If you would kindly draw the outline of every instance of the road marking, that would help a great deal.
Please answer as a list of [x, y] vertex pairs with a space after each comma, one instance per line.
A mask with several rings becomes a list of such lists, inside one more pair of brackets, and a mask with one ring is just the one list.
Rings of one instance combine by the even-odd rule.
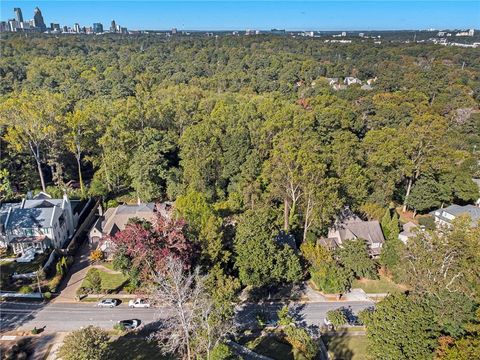
[[5, 335], [1, 337], [0, 340], [5, 341], [11, 341], [16, 339], [16, 336], [12, 335]]

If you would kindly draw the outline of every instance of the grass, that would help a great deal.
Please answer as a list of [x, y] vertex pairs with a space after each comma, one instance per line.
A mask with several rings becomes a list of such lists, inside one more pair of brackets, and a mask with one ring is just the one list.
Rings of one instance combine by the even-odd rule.
[[362, 335], [354, 336], [350, 336], [343, 333], [341, 333], [334, 335], [327, 335], [321, 336], [326, 346], [329, 353], [333, 355], [332, 358], [338, 359], [361, 360], [367, 359], [367, 340], [366, 336]]
[[291, 345], [280, 341], [278, 338], [271, 336], [266, 336], [259, 339], [255, 339], [254, 342], [253, 347], [249, 347], [251, 350], [261, 355], [267, 356], [275, 360], [293, 360], [294, 358]]
[[98, 264], [110, 270], [115, 271], [116, 271], [113, 266], [113, 263], [112, 262], [108, 262], [104, 261], [105, 262], [101, 262]]
[[0, 272], [2, 276], [6, 275], [7, 276], [12, 274], [15, 272], [22, 274], [37, 271], [44, 263], [48, 259], [48, 254], [37, 254], [34, 259], [34, 260], [28, 263], [19, 263], [12, 261], [2, 261], [0, 264]]
[[[118, 274], [112, 274], [98, 269], [101, 280], [102, 288], [103, 291], [112, 291], [119, 290], [127, 283], [128, 279], [126, 276], [120, 273]], [[90, 269], [85, 278], [82, 284], [82, 287], [89, 288], [90, 286], [88, 279], [88, 273], [92, 271], [92, 269]]]
[[352, 284], [352, 288], [360, 288], [364, 290], [367, 294], [386, 293], [396, 293], [400, 292], [405, 291], [405, 288], [400, 285], [396, 284], [392, 281], [386, 277], [381, 275], [378, 280], [365, 279], [355, 280]]
[[108, 359], [115, 360], [148, 360], [152, 359], [165, 360], [175, 360], [171, 357], [162, 355], [158, 346], [153, 342], [149, 342], [144, 339], [140, 338], [119, 337], [111, 342], [112, 355]]

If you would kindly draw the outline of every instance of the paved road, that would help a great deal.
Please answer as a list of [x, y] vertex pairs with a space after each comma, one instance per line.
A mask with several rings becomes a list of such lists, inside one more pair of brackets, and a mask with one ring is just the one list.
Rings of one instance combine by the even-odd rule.
[[[28, 331], [34, 327], [41, 328], [45, 327], [45, 332], [59, 332], [74, 330], [91, 324], [110, 330], [115, 322], [125, 319], [138, 319], [145, 325], [159, 320], [168, 312], [168, 308], [132, 309], [123, 303], [114, 309], [96, 307], [94, 303], [69, 304], [63, 303], [52, 303], [45, 305], [34, 303], [23, 303], [5, 302], [0, 305], [0, 332], [13, 330]], [[373, 302], [323, 302], [319, 303], [295, 304], [290, 305], [292, 312], [297, 319], [306, 323], [306, 325], [321, 326], [327, 311], [335, 308], [344, 307], [350, 308], [353, 313], [373, 305]], [[277, 311], [281, 308], [283, 304], [271, 303], [269, 304], [250, 304], [237, 307], [237, 321], [246, 327], [255, 320], [257, 314], [262, 313], [268, 319], [275, 320]]]

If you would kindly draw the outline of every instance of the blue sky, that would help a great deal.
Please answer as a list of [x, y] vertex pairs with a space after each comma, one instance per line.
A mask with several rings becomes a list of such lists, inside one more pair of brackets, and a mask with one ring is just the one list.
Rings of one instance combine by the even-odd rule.
[[25, 19], [32, 19], [35, 6], [40, 6], [47, 25], [53, 22], [72, 26], [75, 22], [89, 26], [94, 22], [102, 22], [105, 26], [114, 18], [117, 23], [132, 29], [170, 29], [175, 27], [179, 29], [196, 30], [266, 29], [277, 28], [292, 30], [359, 30], [412, 29], [480, 28], [480, 1], [449, 1], [435, 0], [413, 1], [363, 1], [359, 0], [341, 1], [304, 1], [300, 0], [278, 1], [200, 1], [129, 1], [125, 0], [109, 1], [46, 1], [0, 0], [0, 19], [5, 20], [13, 17], [13, 7], [21, 7]]

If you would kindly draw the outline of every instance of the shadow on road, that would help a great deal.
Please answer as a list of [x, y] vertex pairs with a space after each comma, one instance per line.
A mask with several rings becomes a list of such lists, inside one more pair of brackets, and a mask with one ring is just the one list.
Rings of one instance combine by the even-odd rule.
[[34, 319], [37, 313], [41, 311], [47, 304], [47, 303], [39, 301], [21, 299], [21, 301], [5, 301], [0, 304], [1, 321], [0, 324], [0, 334], [7, 332], [12, 331]]

